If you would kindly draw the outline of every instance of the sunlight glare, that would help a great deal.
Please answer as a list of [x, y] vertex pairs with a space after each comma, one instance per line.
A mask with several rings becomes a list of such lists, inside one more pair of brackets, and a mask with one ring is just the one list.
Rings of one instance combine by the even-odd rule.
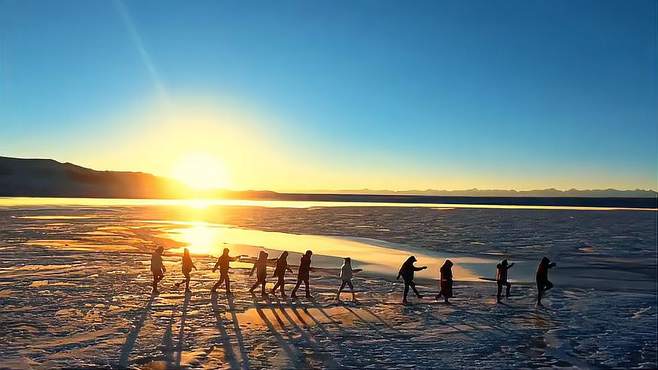
[[192, 153], [184, 156], [177, 161], [173, 167], [171, 173], [173, 178], [195, 189], [216, 189], [228, 187], [228, 179], [221, 160], [212, 155], [204, 153]]

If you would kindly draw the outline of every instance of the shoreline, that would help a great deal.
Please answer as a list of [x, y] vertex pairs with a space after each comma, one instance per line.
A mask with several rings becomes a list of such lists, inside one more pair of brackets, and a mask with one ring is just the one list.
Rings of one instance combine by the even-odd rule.
[[502, 209], [582, 210], [587, 211], [651, 211], [658, 212], [658, 198], [591, 198], [587, 197], [577, 198], [546, 197], [542, 198], [520, 197], [429, 197], [433, 199], [414, 200], [396, 199], [381, 199], [371, 195], [368, 199], [348, 198], [343, 199], [323, 198], [323, 194], [315, 194], [319, 197], [245, 199], [219, 198], [125, 198], [52, 196], [48, 197], [10, 196], [0, 196], [0, 207], [13, 207], [20, 206], [29, 207], [50, 205], [55, 206], [80, 206], [84, 205], [99, 206], [144, 206], [148, 205], [161, 206], [176, 206], [187, 205], [195, 208], [213, 206], [247, 206], [307, 208], [318, 207], [416, 207]]

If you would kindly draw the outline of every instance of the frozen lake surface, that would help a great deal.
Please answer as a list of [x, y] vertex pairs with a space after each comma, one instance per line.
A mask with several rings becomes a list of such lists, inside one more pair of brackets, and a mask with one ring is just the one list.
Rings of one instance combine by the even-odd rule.
[[[656, 211], [516, 207], [396, 206], [373, 204], [232, 204], [82, 200], [63, 202], [4, 200], [0, 202], [0, 314], [2, 319], [0, 356], [3, 366], [15, 368], [44, 367], [252, 367], [352, 367], [397, 368], [406, 364], [422, 368], [451, 367], [656, 367]], [[284, 249], [291, 252], [288, 262], [295, 265], [306, 248], [313, 250], [315, 300], [296, 301], [253, 298], [245, 291], [251, 285], [249, 258], [264, 248], [276, 257]], [[209, 290], [217, 276], [209, 271], [215, 256], [225, 247], [246, 258], [233, 264], [235, 298], [210, 297]], [[410, 253], [429, 268], [418, 275], [420, 289], [429, 295], [410, 306], [400, 306], [401, 285], [394, 280], [399, 266]], [[336, 271], [345, 255], [354, 258], [354, 267], [366, 270], [355, 278], [359, 304], [335, 304]], [[544, 308], [534, 308], [534, 269], [544, 254], [557, 263], [550, 276], [557, 287], [547, 295]], [[496, 262], [504, 257], [518, 264], [510, 270], [514, 296], [503, 305], [495, 305], [495, 285], [480, 279], [494, 277]], [[433, 302], [439, 265], [448, 257], [455, 262], [455, 301], [450, 305]], [[149, 252], [157, 245], [165, 246], [168, 271], [162, 295], [150, 296]], [[193, 273], [192, 294], [174, 289], [173, 284], [181, 279], [179, 251], [190, 247], [200, 271]]]

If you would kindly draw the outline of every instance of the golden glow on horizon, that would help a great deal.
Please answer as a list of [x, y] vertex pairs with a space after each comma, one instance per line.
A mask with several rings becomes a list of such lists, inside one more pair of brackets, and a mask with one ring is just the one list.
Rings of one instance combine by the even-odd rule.
[[[423, 189], [456, 190], [476, 188], [485, 189], [514, 189], [521, 190], [553, 188], [565, 189], [634, 188], [626, 182], [631, 173], [616, 173], [615, 177], [620, 182], [611, 182], [607, 172], [601, 169], [559, 168], [560, 177], [553, 172], [528, 168], [520, 178], [516, 172], [523, 170], [497, 165], [468, 168], [458, 161], [450, 158], [438, 158], [430, 164], [422, 163], [395, 153], [368, 151], [346, 154], [338, 143], [331, 151], [300, 133], [290, 131], [290, 126], [280, 124], [275, 117], [229, 99], [207, 96], [172, 96], [168, 103], [141, 104], [132, 111], [102, 120], [88, 135], [102, 137], [101, 141], [82, 141], [79, 147], [67, 148], [65, 152], [46, 155], [53, 158], [100, 170], [124, 170], [145, 172], [160, 176], [172, 177], [199, 190], [218, 187], [233, 190], [269, 190], [283, 192], [307, 192], [364, 189], [400, 190]], [[198, 192], [188, 197], [204, 196]], [[186, 158], [198, 156], [199, 160]]]
[[171, 177], [195, 189], [209, 189], [226, 188], [230, 186], [227, 175], [221, 160], [212, 155], [204, 153], [190, 153], [183, 156], [175, 162], [171, 171]]

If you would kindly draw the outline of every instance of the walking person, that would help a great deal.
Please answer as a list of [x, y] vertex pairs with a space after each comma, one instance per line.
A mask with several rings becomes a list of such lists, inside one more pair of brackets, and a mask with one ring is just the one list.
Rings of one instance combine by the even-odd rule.
[[510, 295], [511, 283], [508, 282], [508, 270], [515, 265], [514, 263], [508, 264], [508, 260], [504, 259], [497, 265], [497, 269], [496, 278], [498, 288], [497, 291], [497, 303], [501, 303], [501, 298], [503, 286], [507, 287], [506, 288], [506, 298], [509, 298]]
[[547, 257], [543, 257], [539, 264], [536, 274], [536, 281], [538, 292], [537, 301], [537, 305], [540, 306], [542, 305], [541, 301], [546, 291], [552, 288], [553, 284], [548, 279], [548, 270], [556, 266], [556, 264], [551, 262]]
[[444, 298], [444, 302], [449, 304], [449, 298], [453, 298], [453, 279], [452, 268], [453, 264], [448, 258], [440, 269], [440, 291], [436, 297], [437, 301], [442, 295]]
[[225, 282], [225, 290], [227, 295], [231, 295], [230, 285], [229, 270], [230, 266], [230, 262], [238, 259], [238, 257], [229, 257], [229, 248], [224, 248], [223, 253], [218, 259], [212, 270], [213, 273], [219, 268], [220, 273], [220, 277], [217, 283], [213, 287], [210, 292], [214, 294], [221, 284]]
[[420, 267], [414, 266], [414, 263], [418, 260], [416, 260], [415, 256], [410, 256], [403, 264], [400, 269], [398, 275], [396, 279], [403, 278], [404, 284], [404, 293], [402, 303], [404, 304], [408, 304], [407, 297], [409, 290], [410, 286], [418, 298], [422, 298], [422, 295], [418, 291], [413, 280], [415, 271], [419, 271], [423, 270], [427, 268], [426, 266]]
[[268, 260], [268, 253], [264, 251], [261, 251], [258, 258], [254, 264], [250, 272], [249, 276], [253, 276], [255, 270], [257, 279], [256, 281], [249, 290], [250, 293], [253, 294], [255, 289], [261, 284], [261, 295], [266, 296], [267, 294], [265, 290], [266, 280], [266, 272]]
[[291, 294], [291, 298], [297, 298], [296, 293], [300, 286], [302, 282], [305, 284], [306, 298], [311, 298], [309, 287], [309, 282], [311, 267], [310, 268], [312, 252], [311, 250], [307, 250], [305, 254], [301, 257], [296, 284]]
[[274, 271], [273, 276], [277, 278], [277, 281], [271, 291], [275, 295], [277, 288], [281, 287], [280, 288], [281, 292], [281, 296], [285, 298], [286, 296], [284, 288], [285, 284], [285, 275], [286, 271], [293, 272], [288, 265], [287, 260], [288, 252], [284, 251], [279, 257], [276, 261], [276, 266]]
[[185, 283], [185, 290], [189, 292], [190, 274], [192, 269], [197, 270], [197, 269], [192, 260], [189, 252], [188, 248], [184, 248], [184, 251], [182, 259], [182, 272], [184, 276], [184, 280], [175, 284], [176, 288], [180, 287], [181, 284]]
[[348, 285], [352, 294], [352, 299], [355, 303], [356, 301], [354, 289], [352, 282], [353, 273], [362, 271], [362, 269], [352, 269], [351, 262], [351, 258], [347, 256], [344, 260], [340, 273], [341, 283], [340, 287], [337, 293], [336, 300], [340, 301], [340, 295], [345, 286]]
[[158, 284], [164, 277], [164, 273], [167, 271], [163, 263], [162, 257], [163, 253], [163, 247], [159, 245], [152, 254], [151, 259], [151, 263], [150, 267], [153, 277], [152, 289], [154, 294], [159, 294], [158, 288]]

